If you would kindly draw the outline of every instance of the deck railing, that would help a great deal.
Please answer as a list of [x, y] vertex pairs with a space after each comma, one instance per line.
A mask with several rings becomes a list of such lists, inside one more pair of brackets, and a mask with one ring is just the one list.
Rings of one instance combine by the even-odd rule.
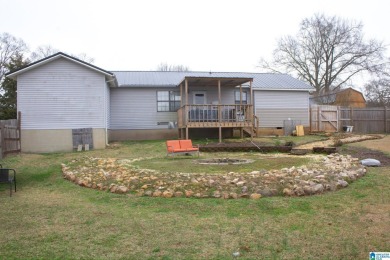
[[229, 123], [230, 126], [248, 124], [252, 123], [253, 117], [253, 112], [252, 105], [222, 104], [224, 105], [205, 104], [203, 105], [185, 105], [181, 107], [178, 111], [178, 126], [183, 127], [193, 123], [199, 126], [203, 123], [209, 126]]

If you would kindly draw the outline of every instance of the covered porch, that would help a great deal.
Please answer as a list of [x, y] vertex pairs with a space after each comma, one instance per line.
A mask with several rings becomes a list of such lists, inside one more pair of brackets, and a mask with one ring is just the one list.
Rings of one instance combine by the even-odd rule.
[[239, 129], [242, 138], [245, 130], [248, 134], [249, 132], [252, 138], [256, 127], [257, 121], [253, 112], [253, 99], [252, 84], [253, 78], [213, 77], [212, 72], [209, 77], [185, 77], [180, 84], [180, 107], [177, 112], [178, 114], [178, 126], [180, 138], [190, 139], [189, 133], [189, 129], [208, 129], [213, 128], [218, 129], [219, 135], [219, 141], [222, 142], [222, 131], [227, 128], [234, 129]]

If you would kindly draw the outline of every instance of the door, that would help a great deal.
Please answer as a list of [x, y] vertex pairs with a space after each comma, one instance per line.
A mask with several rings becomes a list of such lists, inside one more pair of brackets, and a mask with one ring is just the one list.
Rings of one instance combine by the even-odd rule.
[[194, 91], [193, 94], [193, 104], [197, 105], [201, 105], [206, 104], [206, 91]]
[[194, 91], [193, 94], [193, 105], [190, 114], [190, 120], [193, 121], [202, 122], [206, 120], [207, 116], [207, 106], [202, 106], [206, 104], [206, 91]]

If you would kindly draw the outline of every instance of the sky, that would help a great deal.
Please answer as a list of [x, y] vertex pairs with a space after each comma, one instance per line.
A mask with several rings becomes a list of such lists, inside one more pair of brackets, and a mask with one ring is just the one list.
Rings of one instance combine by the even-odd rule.
[[49, 45], [64, 52], [75, 54], [83, 53], [94, 59], [94, 65], [107, 70], [156, 70], [159, 64], [164, 63], [188, 66], [192, 71], [260, 72], [258, 65], [260, 58], [270, 59], [278, 39], [287, 35], [294, 35], [298, 32], [300, 21], [317, 13], [363, 22], [366, 40], [372, 38], [390, 44], [390, 0], [238, 0], [234, 1], [228, 0], [104, 0], [0, 0], [0, 33], [7, 32], [25, 41], [32, 52], [40, 45]]

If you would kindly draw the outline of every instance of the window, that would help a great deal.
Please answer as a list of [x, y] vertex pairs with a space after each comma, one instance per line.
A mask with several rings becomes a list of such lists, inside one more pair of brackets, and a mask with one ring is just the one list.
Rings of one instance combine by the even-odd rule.
[[180, 99], [181, 101], [180, 93], [176, 91], [157, 91], [157, 111], [160, 112], [176, 112], [180, 107]]
[[[240, 91], [235, 91], [235, 104], [240, 104]], [[242, 104], [247, 104], [247, 93], [248, 92], [244, 91], [242, 93]]]

